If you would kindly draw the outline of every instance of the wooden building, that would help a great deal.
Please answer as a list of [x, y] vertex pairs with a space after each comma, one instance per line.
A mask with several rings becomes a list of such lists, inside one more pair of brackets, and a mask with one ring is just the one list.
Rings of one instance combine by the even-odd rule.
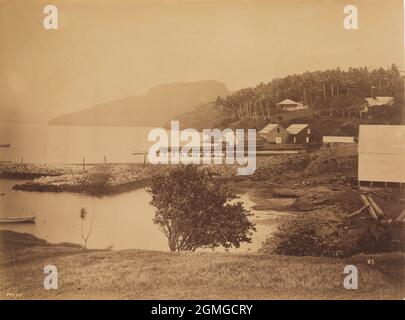
[[400, 187], [405, 181], [405, 125], [360, 125], [359, 136], [359, 145], [358, 150], [359, 154], [358, 169], [358, 179], [359, 183], [364, 182], [368, 182], [373, 186], [373, 182], [380, 182], [387, 183], [391, 182], [400, 183]]
[[355, 137], [351, 136], [323, 136], [322, 140], [323, 144], [329, 145], [346, 144], [352, 144], [356, 142], [356, 141]]
[[259, 135], [268, 143], [282, 144], [287, 143], [289, 137], [289, 133], [285, 128], [278, 124], [269, 124], [259, 132]]
[[287, 129], [288, 133], [290, 134], [289, 139], [289, 143], [300, 144], [305, 144], [314, 143], [315, 141], [315, 137], [316, 137], [315, 133], [312, 129], [309, 124], [291, 124]]
[[383, 108], [387, 108], [391, 107], [394, 103], [394, 101], [393, 97], [387, 96], [383, 96], [379, 97], [371, 97], [365, 98], [365, 103], [362, 108], [361, 107], [360, 113], [366, 113], [370, 111], [370, 110], [374, 110]]
[[276, 104], [284, 111], [291, 111], [306, 110], [308, 107], [299, 102], [296, 102], [290, 99], [286, 99]]

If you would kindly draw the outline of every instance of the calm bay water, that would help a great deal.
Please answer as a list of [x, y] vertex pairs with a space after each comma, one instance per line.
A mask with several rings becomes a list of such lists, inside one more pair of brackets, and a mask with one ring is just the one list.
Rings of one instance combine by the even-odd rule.
[[112, 245], [114, 249], [136, 248], [150, 250], [167, 250], [167, 242], [164, 236], [153, 222], [153, 209], [149, 204], [149, 195], [142, 189], [123, 194], [99, 198], [85, 195], [69, 193], [44, 193], [19, 191], [11, 189], [14, 184], [21, 183], [21, 180], [0, 179], [0, 194], [5, 193], [0, 198], [0, 216], [36, 216], [36, 224], [0, 224], [0, 229], [29, 233], [53, 243], [65, 242], [82, 243], [81, 234], [81, 228], [80, 209], [84, 207], [88, 212], [85, 227], [86, 231], [94, 214], [94, 219], [92, 232], [88, 242], [88, 248], [106, 248]]
[[[118, 195], [99, 197], [70, 193], [46, 193], [12, 190], [12, 186], [23, 181], [10, 179], [0, 179], [0, 197], [0, 216], [15, 216], [19, 217], [36, 216], [36, 223], [18, 224], [0, 224], [0, 230], [9, 230], [29, 233], [53, 243], [68, 242], [82, 244], [81, 233], [81, 220], [79, 214], [81, 208], [86, 208], [89, 214], [86, 220], [85, 229], [86, 231], [93, 216], [94, 218], [92, 233], [88, 241], [88, 247], [100, 249], [107, 248], [111, 246], [115, 249], [128, 249], [132, 248], [150, 250], [169, 251], [166, 238], [152, 221], [154, 213], [153, 207], [149, 204], [150, 198], [144, 189], [141, 189]], [[275, 226], [261, 221], [269, 221], [269, 214], [257, 211], [253, 220], [256, 224], [257, 232], [254, 233], [252, 244], [244, 244], [238, 249], [230, 249], [234, 252], [256, 251], [260, 248], [263, 241], [275, 230]], [[248, 209], [252, 204], [246, 197], [241, 197]], [[219, 248], [215, 251], [224, 251]]]
[[[69, 242], [82, 244], [80, 210], [85, 207], [89, 214], [85, 226], [85, 230], [94, 216], [94, 221], [92, 233], [88, 241], [88, 248], [101, 248], [127, 249], [131, 248], [168, 251], [167, 240], [153, 221], [154, 209], [149, 205], [150, 197], [143, 189], [117, 195], [99, 197], [70, 193], [49, 193], [29, 192], [12, 190], [12, 185], [24, 182], [20, 180], [0, 179], [0, 198], [0, 216], [12, 217], [36, 216], [36, 224], [0, 224], [0, 229], [30, 233], [51, 243]], [[0, 161], [9, 161], [20, 162], [22, 157], [26, 163], [81, 163], [84, 156], [87, 163], [103, 163], [105, 155], [109, 163], [143, 162], [143, 156], [133, 156], [132, 152], [147, 151], [151, 143], [146, 140], [151, 128], [127, 127], [82, 127], [48, 126], [0, 126], [0, 144], [8, 143], [12, 146], [8, 148], [0, 148]], [[231, 251], [257, 251], [265, 239], [274, 231], [275, 227], [268, 223], [269, 215], [264, 212], [255, 212], [254, 220], [257, 230], [254, 234], [252, 244], [244, 244], [238, 249], [231, 249]], [[253, 205], [246, 196], [242, 199], [248, 209]]]
[[137, 127], [95, 127], [61, 126], [31, 125], [11, 126], [0, 125], [0, 144], [11, 144], [10, 148], [0, 148], [0, 161], [11, 161], [20, 162], [22, 157], [26, 163], [82, 163], [82, 159], [85, 158], [87, 163], [103, 163], [105, 155], [109, 163], [122, 163], [139, 162], [143, 161], [143, 156], [132, 155], [133, 152], [146, 151], [152, 143], [147, 141], [148, 132], [153, 128]]

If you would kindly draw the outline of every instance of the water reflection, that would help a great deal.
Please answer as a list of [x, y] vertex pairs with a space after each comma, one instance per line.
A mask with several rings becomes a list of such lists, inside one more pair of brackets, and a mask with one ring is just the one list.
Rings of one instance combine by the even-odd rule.
[[67, 193], [48, 193], [28, 192], [11, 190], [12, 185], [22, 181], [0, 179], [0, 193], [6, 193], [0, 199], [1, 216], [28, 216], [33, 215], [37, 216], [35, 224], [16, 224], [0, 225], [0, 229], [5, 229], [22, 232], [27, 232], [53, 243], [64, 242], [82, 243], [81, 231], [80, 208], [86, 208], [90, 215], [95, 215], [92, 233], [88, 241], [88, 248], [106, 248], [111, 246], [115, 249], [135, 248], [151, 250], [167, 250], [167, 243], [165, 237], [152, 222], [153, 210], [149, 203], [149, 195], [143, 190], [136, 190], [132, 192], [118, 195], [99, 198], [84, 195]]
[[[167, 239], [153, 222], [154, 209], [149, 205], [150, 195], [141, 189], [119, 195], [107, 196], [99, 198], [85, 195], [69, 193], [47, 193], [18, 191], [10, 189], [17, 183], [21, 184], [22, 180], [0, 179], [0, 194], [5, 193], [0, 198], [0, 216], [36, 216], [36, 224], [0, 224], [0, 229], [30, 233], [51, 243], [69, 242], [82, 244], [80, 209], [86, 208], [89, 220], [94, 214], [94, 223], [91, 234], [88, 240], [87, 247], [100, 249], [112, 247], [114, 249], [138, 249], [168, 251]], [[257, 231], [253, 236], [253, 244], [244, 244], [238, 249], [230, 249], [231, 252], [256, 251], [260, 248], [261, 244], [274, 229], [269, 223], [260, 223], [269, 218], [268, 213], [262, 212], [255, 212], [253, 220], [256, 224]], [[249, 208], [252, 204], [245, 195], [242, 200]], [[215, 251], [225, 251], [221, 247]]]

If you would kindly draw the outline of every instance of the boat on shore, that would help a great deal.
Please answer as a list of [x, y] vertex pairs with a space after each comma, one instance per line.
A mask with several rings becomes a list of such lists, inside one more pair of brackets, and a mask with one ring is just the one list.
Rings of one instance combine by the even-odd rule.
[[36, 218], [35, 216], [32, 216], [28, 217], [0, 217], [0, 223], [34, 223]]
[[0, 144], [0, 147], [9, 147], [12, 145], [10, 144]]

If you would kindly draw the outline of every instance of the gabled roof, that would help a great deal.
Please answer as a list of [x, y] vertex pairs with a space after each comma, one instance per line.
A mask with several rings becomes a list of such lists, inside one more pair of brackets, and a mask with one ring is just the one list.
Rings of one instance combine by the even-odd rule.
[[359, 134], [359, 148], [358, 146], [359, 153], [384, 154], [405, 154], [405, 125], [360, 125]]
[[282, 101], [276, 104], [279, 105], [291, 105], [293, 104], [298, 105], [300, 104], [290, 99], [286, 99]]
[[291, 134], [296, 134], [300, 132], [309, 126], [309, 124], [291, 124], [287, 129], [287, 131]]
[[279, 124], [269, 124], [261, 130], [258, 132], [263, 134], [265, 133], [269, 133], [270, 132], [279, 126]]
[[382, 96], [384, 97], [369, 98], [365, 98], [365, 99], [369, 106], [379, 106], [388, 104], [392, 102], [393, 102], [393, 97], [387, 96]]

